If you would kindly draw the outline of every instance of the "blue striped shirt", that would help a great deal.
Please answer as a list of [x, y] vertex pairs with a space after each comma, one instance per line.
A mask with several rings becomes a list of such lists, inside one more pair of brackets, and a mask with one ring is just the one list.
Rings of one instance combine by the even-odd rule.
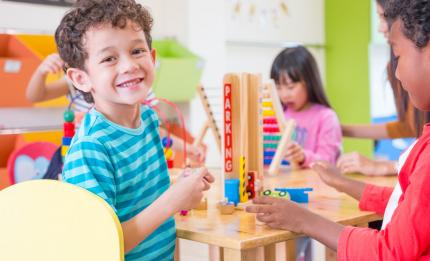
[[[74, 137], [66, 156], [62, 175], [64, 181], [84, 188], [100, 196], [110, 204], [118, 216], [121, 222], [131, 219], [147, 207], [169, 188], [170, 181], [158, 130], [158, 117], [149, 107], [141, 106], [141, 126], [135, 129], [126, 128], [110, 121], [97, 111], [93, 109], [86, 115], [78, 132]], [[125, 260], [172, 260], [175, 247], [176, 232], [174, 220], [172, 216], [136, 247], [125, 256]]]

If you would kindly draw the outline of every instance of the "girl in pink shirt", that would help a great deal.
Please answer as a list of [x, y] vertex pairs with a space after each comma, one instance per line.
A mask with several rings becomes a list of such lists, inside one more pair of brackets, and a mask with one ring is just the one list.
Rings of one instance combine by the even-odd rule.
[[[430, 144], [430, 125], [426, 124], [423, 129], [422, 135], [405, 155], [406, 159], [399, 172], [399, 183], [398, 192], [393, 194], [393, 188], [383, 187], [367, 184], [342, 176], [336, 168], [328, 163], [318, 162], [313, 165], [313, 169], [317, 171], [324, 182], [342, 192], [347, 193], [360, 201], [359, 207], [363, 210], [374, 211], [388, 218], [384, 223], [384, 228], [380, 231], [367, 228], [360, 228], [344, 226], [328, 220], [290, 201], [274, 198], [265, 197], [254, 200], [258, 205], [247, 207], [248, 212], [257, 213], [257, 219], [268, 224], [269, 226], [306, 234], [318, 240], [327, 246], [337, 251], [338, 260], [430, 260]], [[389, 40], [395, 56], [396, 77], [401, 81], [403, 88], [407, 91], [414, 106], [423, 111], [430, 111], [430, 0], [391, 0], [386, 9], [385, 14], [390, 24]], [[387, 208], [387, 204], [394, 207]]]
[[341, 128], [336, 113], [332, 110], [324, 91], [318, 68], [315, 60], [311, 53], [303, 46], [299, 46], [291, 48], [287, 48], [277, 55], [272, 65], [271, 72], [271, 77], [275, 82], [278, 94], [284, 109], [285, 118], [296, 120], [296, 133], [295, 141], [287, 145], [286, 154], [286, 159], [298, 163], [304, 167], [317, 160], [324, 160], [333, 163], [335, 163], [340, 153], [341, 147]]

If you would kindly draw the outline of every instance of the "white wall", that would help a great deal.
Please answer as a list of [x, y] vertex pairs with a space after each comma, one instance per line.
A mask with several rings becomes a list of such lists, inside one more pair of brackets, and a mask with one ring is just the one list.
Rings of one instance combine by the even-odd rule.
[[378, 32], [379, 20], [376, 11], [376, 1], [371, 0], [372, 12], [371, 16], [372, 18], [372, 25], [371, 29], [372, 37], [372, 41], [369, 47], [370, 93], [371, 115], [372, 119], [382, 117], [386, 117], [396, 115], [396, 111], [393, 93], [388, 81], [387, 82], [386, 66], [390, 56], [390, 50], [387, 41], [382, 34]]
[[[289, 11], [288, 16], [280, 16], [277, 26], [264, 27], [261, 23], [259, 29], [254, 31], [256, 20], [246, 18], [232, 18], [231, 13], [233, 0], [138, 0], [141, 4], [148, 7], [154, 18], [153, 38], [158, 39], [167, 37], [176, 39], [205, 60], [205, 65], [201, 81], [204, 86], [221, 89], [223, 75], [227, 72], [258, 72], [262, 74], [264, 79], [268, 78], [269, 69], [274, 57], [282, 48], [285, 42], [291, 41], [322, 45], [324, 44], [324, 33], [323, 0], [291, 1], [286, 1], [289, 5]], [[34, 32], [53, 33], [67, 8], [55, 7], [22, 3], [12, 3], [0, 1], [0, 29], [16, 29], [22, 32]], [[179, 105], [188, 116], [187, 126], [194, 134], [198, 132], [206, 117], [199, 99], [194, 99], [190, 105], [184, 104]], [[205, 141], [210, 147], [207, 164], [211, 166], [220, 166], [220, 156], [210, 133]], [[324, 49], [313, 49], [312, 51], [316, 57], [324, 76]], [[280, 1], [267, 0], [266, 5], [278, 3]]]
[[23, 3], [16, 3], [0, 1], [0, 31], [11, 30], [16, 30], [20, 32], [37, 33], [53, 33], [58, 25], [67, 8]]

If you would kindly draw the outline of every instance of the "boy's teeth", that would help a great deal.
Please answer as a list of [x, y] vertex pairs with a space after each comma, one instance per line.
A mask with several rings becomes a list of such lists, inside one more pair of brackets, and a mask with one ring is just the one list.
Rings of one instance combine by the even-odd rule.
[[125, 83], [118, 85], [121, 87], [130, 87], [140, 82], [138, 81], [140, 80], [136, 80], [134, 81]]

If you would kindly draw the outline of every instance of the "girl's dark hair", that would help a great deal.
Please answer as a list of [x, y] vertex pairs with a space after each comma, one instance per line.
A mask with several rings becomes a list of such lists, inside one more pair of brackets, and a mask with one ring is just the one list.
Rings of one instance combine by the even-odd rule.
[[405, 121], [407, 116], [407, 112], [409, 104], [409, 99], [407, 91], [406, 91], [402, 88], [401, 83], [395, 76], [395, 71], [397, 66], [396, 61], [394, 54], [391, 49], [391, 51], [390, 60], [387, 65], [387, 77], [389, 82], [392, 89], [395, 100], [396, 110], [397, 110], [398, 118], [401, 121]]
[[[88, 57], [88, 53], [84, 46], [85, 34], [89, 29], [102, 24], [109, 24], [117, 28], [125, 28], [127, 25], [127, 21], [131, 21], [139, 27], [135, 29], [140, 29], [144, 32], [147, 43], [150, 50], [152, 44], [151, 31], [153, 19], [148, 11], [142, 5], [138, 4], [133, 0], [78, 0], [73, 7], [62, 19], [55, 33], [55, 38], [59, 55], [65, 63], [67, 67], [78, 68], [84, 70], [85, 61]], [[92, 103], [93, 99], [90, 93], [83, 92], [86, 101]]]
[[276, 84], [285, 84], [287, 76], [294, 82], [303, 82], [307, 91], [310, 102], [323, 105], [331, 109], [331, 107], [325, 94], [317, 64], [311, 53], [303, 46], [296, 46], [298, 47], [286, 48], [277, 55], [271, 67], [270, 77], [274, 80]]
[[416, 47], [421, 48], [425, 47], [428, 44], [430, 36], [430, 1], [426, 0], [389, 0], [389, 1], [385, 8], [385, 15], [390, 26], [396, 19], [401, 19], [403, 26], [403, 32], [406, 37], [415, 43]]

